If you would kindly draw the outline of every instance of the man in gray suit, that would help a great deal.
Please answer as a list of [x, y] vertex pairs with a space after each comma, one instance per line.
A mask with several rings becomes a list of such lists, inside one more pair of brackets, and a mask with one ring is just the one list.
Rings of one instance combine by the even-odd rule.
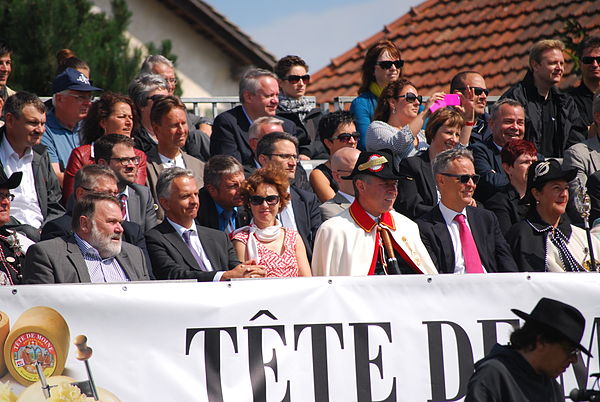
[[121, 241], [123, 231], [120, 201], [109, 194], [92, 193], [77, 202], [74, 207], [72, 224], [73, 234], [37, 243], [28, 249], [25, 260], [23, 277], [26, 284], [119, 282], [149, 280], [145, 257], [140, 248]]
[[118, 178], [118, 197], [122, 204], [122, 211], [124, 220], [130, 221], [140, 225], [143, 233], [157, 225], [157, 207], [154, 202], [149, 188], [135, 183], [137, 175], [140, 159], [135, 154], [133, 146], [133, 139], [122, 135], [114, 134], [106, 134], [94, 143], [95, 160], [98, 164], [110, 167]]
[[331, 159], [331, 164], [332, 174], [334, 179], [338, 185], [339, 189], [333, 198], [327, 201], [319, 206], [322, 217], [322, 222], [342, 212], [348, 208], [354, 200], [355, 193], [352, 180], [346, 179], [342, 179], [342, 176], [346, 176], [351, 173], [361, 152], [357, 148], [344, 147], [335, 152]]
[[186, 119], [186, 108], [179, 98], [172, 96], [165, 96], [153, 102], [150, 117], [153, 131], [158, 142], [157, 147], [147, 153], [147, 183], [152, 193], [155, 202], [159, 207], [156, 215], [161, 222], [164, 216], [156, 191], [158, 177], [165, 168], [176, 167], [192, 170], [199, 189], [203, 187], [204, 162], [186, 153], [182, 149], [185, 144], [189, 134], [189, 130]]

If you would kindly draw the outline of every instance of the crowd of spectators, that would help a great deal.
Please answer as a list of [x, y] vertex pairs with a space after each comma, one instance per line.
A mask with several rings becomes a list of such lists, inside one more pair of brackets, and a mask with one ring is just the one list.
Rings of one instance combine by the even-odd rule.
[[[66, 48], [58, 52], [59, 67], [52, 83], [52, 98], [44, 104], [35, 94], [9, 89], [13, 49], [0, 40], [0, 240], [1, 250], [0, 281], [5, 284], [108, 282], [160, 279], [192, 279], [207, 281], [280, 276], [475, 273], [530, 271], [597, 271], [597, 262], [591, 260], [589, 246], [600, 257], [600, 243], [594, 235], [589, 243], [583, 228], [581, 193], [587, 188], [591, 196], [591, 222], [600, 215], [600, 93], [600, 37], [587, 37], [580, 45], [581, 85], [564, 91], [559, 88], [564, 71], [564, 43], [546, 39], [531, 45], [527, 74], [488, 109], [489, 90], [481, 73], [469, 70], [458, 72], [448, 84], [448, 93], [422, 94], [404, 74], [400, 47], [388, 40], [378, 42], [365, 52], [360, 90], [348, 111], [324, 111], [305, 95], [311, 83], [308, 64], [299, 56], [284, 56], [269, 70], [250, 67], [239, 81], [239, 105], [214, 117], [214, 121], [191, 113], [175, 92], [177, 83], [174, 64], [162, 55], [148, 56], [125, 94], [111, 93], [90, 84], [91, 67]], [[318, 161], [307, 175], [308, 160]]]

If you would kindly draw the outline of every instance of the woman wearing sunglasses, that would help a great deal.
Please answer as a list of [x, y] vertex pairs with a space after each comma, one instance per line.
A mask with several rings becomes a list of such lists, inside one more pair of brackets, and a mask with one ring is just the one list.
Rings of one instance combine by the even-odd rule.
[[[576, 177], [577, 170], [562, 170], [560, 163], [552, 158], [544, 161], [536, 161], [529, 167], [527, 175], [527, 190], [523, 202], [529, 202], [529, 210], [525, 219], [512, 226], [506, 237], [518, 267], [522, 271], [559, 272], [580, 272], [589, 271], [591, 267], [588, 242], [585, 230], [572, 225], [565, 213], [569, 198], [569, 182]], [[600, 241], [592, 236], [592, 241], [596, 262], [600, 255]]]
[[288, 119], [292, 121], [298, 126], [304, 129], [309, 136], [313, 145], [312, 159], [323, 159], [327, 158], [326, 150], [317, 138], [317, 127], [322, 114], [320, 109], [316, 107], [315, 103], [304, 96], [311, 77], [308, 73], [309, 67], [303, 59], [297, 56], [289, 55], [279, 60], [274, 67], [274, 71], [277, 76], [280, 90], [279, 97], [279, 102], [277, 110], [277, 115]]
[[360, 136], [358, 148], [362, 150], [366, 150], [366, 145], [365, 138], [367, 129], [373, 118], [378, 103], [378, 99], [382, 91], [388, 84], [401, 78], [404, 62], [401, 58], [401, 53], [398, 47], [392, 42], [388, 40], [381, 40], [368, 49], [362, 67], [362, 82], [358, 92], [358, 97], [354, 99], [351, 105], [350, 110], [354, 115], [357, 128]]
[[337, 111], [324, 115], [319, 122], [319, 136], [322, 142], [327, 149], [329, 156], [326, 162], [317, 166], [311, 171], [309, 179], [311, 185], [314, 192], [322, 203], [327, 201], [334, 197], [339, 187], [333, 178], [333, 174], [331, 168], [331, 157], [337, 150], [347, 147], [357, 148], [359, 135], [356, 131], [352, 113], [345, 111]]
[[428, 100], [423, 112], [419, 113], [419, 107], [422, 102], [422, 97], [411, 82], [403, 78], [386, 85], [379, 98], [373, 121], [368, 127], [366, 137], [366, 148], [370, 151], [375, 151], [383, 149], [390, 149], [393, 153], [396, 165], [404, 158], [415, 154], [419, 151], [429, 148], [422, 128], [425, 116], [429, 111], [429, 107], [437, 100], [443, 99], [444, 93], [435, 93]]
[[232, 235], [232, 243], [240, 261], [255, 260], [256, 264], [265, 265], [267, 272], [267, 277], [284, 277], [311, 276], [311, 271], [303, 242], [298, 233], [293, 229], [283, 227], [277, 218], [278, 214], [287, 204], [290, 200], [290, 195], [287, 190], [289, 184], [286, 172], [276, 169], [262, 168], [255, 171], [244, 184], [241, 190], [241, 194], [245, 207], [251, 211], [253, 217], [250, 224], [235, 231]]
[[[134, 127], [138, 127], [138, 119], [132, 102], [129, 97], [107, 91], [96, 101], [90, 107], [88, 115], [83, 122], [81, 146], [73, 149], [69, 158], [65, 172], [63, 186], [63, 203], [66, 203], [73, 191], [74, 179], [76, 172], [83, 167], [94, 163], [93, 143], [104, 134], [118, 134], [131, 137]], [[146, 154], [138, 149], [134, 149], [136, 156], [140, 158], [137, 178], [135, 182], [141, 185], [146, 185]]]

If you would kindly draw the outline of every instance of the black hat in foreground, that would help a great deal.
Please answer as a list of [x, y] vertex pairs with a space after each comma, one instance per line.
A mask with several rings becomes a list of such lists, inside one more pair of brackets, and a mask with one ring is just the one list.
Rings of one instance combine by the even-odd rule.
[[351, 179], [360, 174], [365, 174], [374, 176], [383, 179], [398, 180], [399, 176], [398, 172], [394, 169], [393, 158], [391, 151], [387, 150], [381, 150], [373, 152], [363, 151], [360, 154], [351, 174], [347, 176], [343, 176], [342, 179]]
[[9, 189], [13, 189], [17, 188], [20, 184], [22, 179], [23, 173], [21, 172], [14, 172], [9, 178], [5, 179], [0, 178], [0, 188]]
[[585, 328], [585, 319], [581, 313], [575, 308], [569, 305], [553, 299], [547, 298], [541, 298], [530, 314], [521, 311], [516, 309], [511, 309], [512, 312], [526, 321], [533, 321], [544, 325], [553, 329], [561, 334], [568, 340], [578, 346], [576, 347], [589, 356], [592, 354], [584, 347], [580, 344]]
[[534, 161], [528, 170], [526, 194], [520, 202], [522, 204], [530, 204], [535, 201], [531, 192], [532, 188], [540, 189], [546, 183], [553, 180], [565, 180], [566, 182], [570, 182], [576, 177], [577, 173], [576, 169], [562, 170], [560, 162], [554, 159], [549, 159], [541, 161]]

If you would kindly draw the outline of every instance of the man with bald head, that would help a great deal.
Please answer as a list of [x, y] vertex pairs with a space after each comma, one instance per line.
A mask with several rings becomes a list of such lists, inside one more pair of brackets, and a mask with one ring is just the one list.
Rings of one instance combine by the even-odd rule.
[[[253, 122], [262, 116], [275, 116], [279, 100], [279, 87], [276, 75], [267, 70], [254, 68], [247, 71], [239, 82], [239, 96], [241, 105], [219, 114], [214, 121], [210, 147], [211, 155], [216, 155], [220, 154], [233, 156], [244, 165], [252, 165], [256, 156], [250, 147], [248, 130]], [[299, 141], [301, 157], [308, 160], [311, 154], [310, 139], [305, 131], [297, 126], [290, 120], [278, 117], [283, 123], [283, 130], [295, 136]]]
[[[475, 71], [462, 71], [455, 75], [451, 81], [450, 89], [450, 93], [466, 95], [467, 88], [471, 88], [475, 96], [474, 110], [475, 122], [467, 122], [467, 124], [473, 124], [473, 127], [470, 139], [471, 143], [481, 142], [488, 138], [491, 134], [488, 126], [489, 116], [486, 112], [487, 101], [487, 97], [489, 93], [484, 79], [482, 75]], [[465, 115], [469, 116], [471, 111], [465, 110]]]
[[351, 180], [342, 178], [342, 176], [346, 176], [351, 173], [360, 154], [360, 150], [349, 147], [344, 147], [335, 152], [331, 158], [331, 167], [333, 178], [338, 185], [339, 189], [333, 198], [327, 201], [319, 206], [323, 221], [324, 221], [344, 211], [351, 205], [355, 198], [355, 191]]

